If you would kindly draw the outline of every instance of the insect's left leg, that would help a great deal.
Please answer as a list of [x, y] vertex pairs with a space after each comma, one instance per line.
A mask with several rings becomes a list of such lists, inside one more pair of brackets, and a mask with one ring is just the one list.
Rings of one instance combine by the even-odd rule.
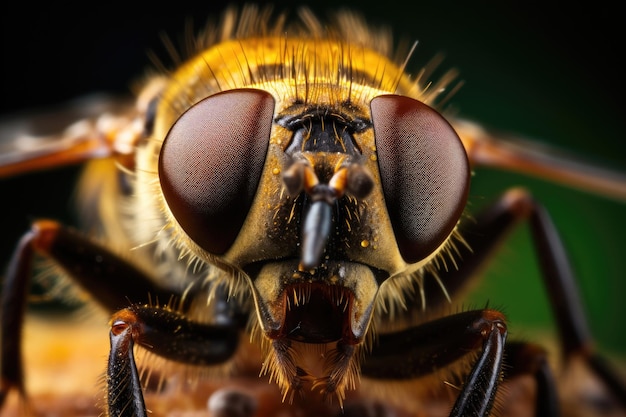
[[[568, 260], [564, 246], [554, 225], [547, 211], [522, 190], [512, 189], [501, 198], [478, 215], [475, 222], [464, 225], [463, 235], [472, 251], [460, 245], [459, 250], [464, 261], [463, 267], [457, 270], [451, 269], [441, 273], [440, 279], [446, 283], [446, 289], [452, 293], [484, 266], [512, 228], [522, 221], [529, 221], [533, 240], [536, 248], [542, 275], [556, 320], [560, 336], [563, 359], [567, 365], [574, 358], [581, 358], [604, 384], [607, 390], [622, 409], [626, 409], [626, 386], [615, 372], [593, 348], [593, 338], [589, 329], [577, 289], [575, 276]], [[554, 409], [556, 398], [551, 392], [555, 390], [548, 385], [548, 376], [542, 368], [536, 368], [535, 376], [538, 386], [544, 386], [546, 391], [538, 396], [536, 406], [538, 410]], [[424, 280], [425, 290], [436, 298], [442, 292], [430, 287], [436, 280]], [[518, 372], [526, 366], [520, 361], [513, 363], [513, 372]], [[536, 354], [532, 360], [536, 363], [545, 363], [540, 352], [535, 350]], [[591, 400], [603, 407], [612, 407], [604, 399]], [[510, 359], [516, 356], [507, 355]]]
[[[563, 363], [567, 365], [575, 359], [581, 359], [601, 381], [613, 399], [589, 399], [604, 408], [612, 406], [607, 403], [613, 401], [614, 406], [626, 409], [626, 386], [614, 370], [594, 348], [594, 340], [588, 326], [582, 303], [579, 296], [574, 272], [569, 262], [564, 245], [548, 212], [527, 193], [517, 188], [508, 192], [495, 204], [479, 216], [474, 229], [466, 231], [465, 236], [474, 251], [474, 268], [478, 268], [489, 256], [498, 243], [512, 227], [521, 221], [528, 221], [540, 268], [560, 336], [561, 350]], [[464, 275], [473, 273], [472, 266], [463, 271], [447, 273], [445, 279], [457, 280], [462, 278], [454, 274]]]

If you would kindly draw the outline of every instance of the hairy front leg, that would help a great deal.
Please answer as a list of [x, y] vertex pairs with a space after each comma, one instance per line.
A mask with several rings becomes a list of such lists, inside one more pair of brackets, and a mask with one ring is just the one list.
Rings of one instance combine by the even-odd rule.
[[471, 373], [467, 377], [455, 404], [450, 416], [488, 416], [500, 381], [504, 346], [507, 333], [504, 316], [500, 312], [493, 310], [476, 310], [459, 313], [428, 322], [418, 326], [397, 332], [379, 335], [377, 342], [363, 364], [362, 371], [364, 376], [381, 380], [404, 380], [418, 378], [450, 365], [471, 353], [480, 352], [472, 367]]

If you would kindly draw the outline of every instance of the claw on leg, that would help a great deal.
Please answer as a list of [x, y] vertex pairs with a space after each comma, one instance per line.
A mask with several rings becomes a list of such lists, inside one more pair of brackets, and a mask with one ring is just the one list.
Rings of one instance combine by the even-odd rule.
[[109, 356], [107, 375], [107, 400], [110, 417], [145, 417], [147, 413], [144, 401], [139, 375], [134, 358], [133, 347], [138, 335], [137, 320], [130, 314], [124, 314], [123, 318], [114, 318], [110, 333], [111, 350]]

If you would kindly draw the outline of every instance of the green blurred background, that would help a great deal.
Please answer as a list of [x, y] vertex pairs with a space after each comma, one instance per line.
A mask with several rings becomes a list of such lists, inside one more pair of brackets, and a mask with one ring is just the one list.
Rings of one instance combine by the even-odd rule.
[[[408, 69], [416, 71], [438, 53], [446, 55], [441, 69], [457, 68], [465, 84], [450, 102], [458, 114], [492, 128], [541, 140], [580, 155], [603, 166], [626, 171], [626, 155], [624, 139], [624, 80], [620, 61], [625, 53], [618, 34], [625, 20], [624, 6], [607, 2], [576, 6], [541, 5], [525, 2], [407, 2], [394, 0], [347, 2], [321, 0], [308, 5], [322, 15], [342, 6], [361, 11], [374, 25], [389, 24], [397, 36], [420, 42]], [[149, 49], [166, 58], [160, 35], [166, 32], [177, 45], [187, 20], [192, 20], [196, 29], [204, 24], [206, 17], [224, 9], [223, 3], [176, 1], [163, 7], [150, 3], [119, 4], [108, 2], [96, 3], [70, 10], [48, 3], [29, 10], [6, 11], [1, 17], [3, 65], [0, 111], [4, 114], [19, 110], [49, 106], [96, 90], [128, 94], [130, 84], [151, 64], [146, 53]], [[489, 170], [477, 170], [471, 193], [471, 209], [478, 209], [512, 185], [524, 185], [549, 208], [561, 233], [578, 276], [582, 295], [595, 337], [603, 349], [626, 358], [626, 283], [624, 270], [626, 241], [626, 204], [517, 175]], [[504, 247], [477, 292], [467, 303], [481, 306], [489, 299], [492, 306], [503, 306], [511, 321], [511, 336], [532, 339], [536, 328], [551, 328], [550, 315], [526, 227], [521, 227]], [[32, 218], [46, 216], [74, 223], [67, 204], [76, 170], [70, 168], [43, 175], [28, 175], [0, 183], [2, 207], [0, 259], [4, 265], [15, 243]], [[276, 9], [297, 7], [295, 2], [275, 1]]]

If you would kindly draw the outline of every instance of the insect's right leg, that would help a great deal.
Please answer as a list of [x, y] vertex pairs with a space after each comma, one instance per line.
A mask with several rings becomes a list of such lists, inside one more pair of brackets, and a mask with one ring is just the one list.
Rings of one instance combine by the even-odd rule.
[[[30, 231], [24, 235], [14, 253], [4, 280], [0, 302], [1, 323], [0, 328], [0, 408], [10, 390], [17, 390], [21, 396], [25, 397], [22, 357], [22, 342], [21, 333], [30, 284], [31, 268], [34, 256], [38, 253], [50, 259], [65, 271], [72, 279], [89, 293], [93, 295], [93, 299], [109, 311], [115, 311], [126, 307], [149, 304], [151, 300], [159, 300], [166, 303], [181, 296], [168, 289], [158, 287], [150, 277], [130, 263], [101, 246], [87, 239], [78, 233], [51, 221], [36, 221]], [[239, 323], [230, 311], [224, 311], [221, 320], [233, 329], [239, 329]], [[233, 352], [236, 346], [231, 343], [231, 348]], [[187, 306], [179, 306], [182, 311]], [[161, 323], [161, 328], [168, 328]], [[161, 321], [167, 323], [166, 317]]]

